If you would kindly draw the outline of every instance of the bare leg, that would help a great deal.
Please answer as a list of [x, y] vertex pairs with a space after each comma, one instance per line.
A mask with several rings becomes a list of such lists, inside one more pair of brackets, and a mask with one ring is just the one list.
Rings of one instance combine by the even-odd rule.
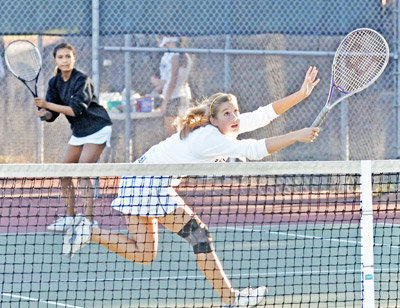
[[[234, 303], [235, 299], [235, 293], [230, 281], [226, 275], [219, 259], [215, 251], [208, 253], [195, 254], [197, 263], [207, 279], [208, 280], [225, 303], [230, 305]], [[183, 206], [180, 206], [172, 213], [163, 217], [157, 218], [160, 223], [173, 232], [177, 233], [184, 227], [187, 222], [191, 220], [194, 214], [192, 210], [187, 205]]]
[[71, 177], [65, 177], [61, 179], [62, 193], [62, 194], [66, 208], [66, 214], [69, 216], [74, 216], [75, 214], [75, 192]]
[[[85, 211], [85, 215], [89, 220], [93, 222], [94, 206], [93, 207], [94, 201], [94, 194], [92, 184], [89, 178], [81, 178], [79, 186], [83, 190], [82, 195], [84, 202]], [[99, 159], [101, 154], [105, 147], [105, 144], [97, 145], [99, 144], [84, 144], [78, 163], [96, 163]]]
[[126, 221], [128, 228], [129, 237], [121, 234], [110, 231], [92, 228], [91, 241], [95, 242], [102, 245], [111, 251], [131, 261], [143, 264], [150, 264], [156, 257], [158, 246], [158, 225], [157, 220], [153, 217], [149, 217], [130, 215], [125, 215]]
[[[66, 177], [61, 179], [62, 193], [66, 207], [66, 214], [70, 216], [75, 216], [75, 192], [74, 187], [72, 182], [72, 178]], [[82, 150], [82, 146], [74, 146], [68, 145], [67, 149], [64, 156], [62, 163], [78, 163]]]

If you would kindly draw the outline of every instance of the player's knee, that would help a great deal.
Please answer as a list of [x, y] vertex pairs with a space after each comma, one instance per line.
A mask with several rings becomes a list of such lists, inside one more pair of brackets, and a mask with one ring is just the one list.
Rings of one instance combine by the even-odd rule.
[[200, 220], [196, 215], [178, 232], [178, 235], [185, 239], [193, 248], [195, 254], [206, 253], [213, 252], [214, 248], [211, 235], [207, 227]]

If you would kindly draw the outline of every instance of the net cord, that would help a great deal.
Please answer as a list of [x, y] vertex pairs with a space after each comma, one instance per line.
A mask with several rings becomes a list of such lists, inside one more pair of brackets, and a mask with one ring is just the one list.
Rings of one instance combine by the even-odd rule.
[[[78, 168], [72, 164], [0, 164], [0, 177], [8, 178], [29, 177], [58, 177], [67, 176], [86, 177], [109, 176], [133, 176], [137, 175], [146, 176], [199, 176], [207, 174], [217, 176], [245, 176], [299, 174], [360, 174], [360, 161], [310, 161], [296, 162], [295, 166], [290, 162], [269, 162], [215, 163], [179, 164], [143, 164], [121, 163], [104, 163], [82, 164]], [[372, 160], [372, 173], [387, 173], [400, 172], [400, 160]]]
[[372, 187], [372, 166], [371, 161], [360, 161], [361, 175], [360, 181], [361, 187], [361, 218], [360, 223], [361, 235], [361, 260], [362, 302], [362, 307], [370, 308], [375, 307], [374, 270], [374, 253], [373, 248], [374, 244], [373, 221]]

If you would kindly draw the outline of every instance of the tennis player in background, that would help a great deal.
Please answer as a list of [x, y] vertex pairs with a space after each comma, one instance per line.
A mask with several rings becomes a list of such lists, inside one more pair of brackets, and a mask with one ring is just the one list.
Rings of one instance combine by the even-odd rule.
[[[97, 98], [94, 94], [94, 85], [89, 77], [75, 68], [76, 54], [72, 45], [65, 43], [61, 43], [54, 48], [53, 54], [56, 67], [55, 76], [49, 80], [46, 99], [38, 98], [34, 99], [35, 106], [39, 107], [38, 116], [45, 116], [47, 122], [53, 122], [61, 113], [65, 115], [71, 126], [72, 133], [62, 163], [94, 163], [98, 161], [105, 147], [110, 145], [112, 122], [106, 110], [98, 103]], [[47, 228], [52, 231], [65, 231], [73, 224], [75, 213], [75, 190], [71, 178], [67, 177], [61, 180], [63, 195], [66, 207], [66, 215], [61, 217]], [[93, 189], [89, 179], [85, 178], [80, 180], [80, 187], [84, 189], [83, 196], [85, 211], [85, 215], [93, 224]]]
[[[156, 257], [158, 246], [158, 222], [168, 229], [184, 239], [192, 246], [198, 266], [219, 295], [224, 303], [233, 307], [251, 307], [263, 302], [267, 294], [267, 286], [238, 290], [233, 287], [224, 270], [214, 248], [211, 235], [207, 227], [178, 194], [173, 187], [180, 183], [164, 177], [123, 177], [119, 184], [118, 196], [112, 203], [112, 207], [125, 215], [129, 236], [93, 227], [90, 221], [83, 216], [64, 234], [63, 253], [71, 257], [83, 246], [91, 241], [102, 245], [111, 251], [131, 261], [143, 264], [150, 264]], [[184, 115], [176, 119], [178, 132], [150, 149], [134, 163], [148, 164], [153, 163], [200, 163], [220, 161], [230, 157], [245, 157], [252, 160], [259, 160], [296, 142], [311, 142], [318, 136], [319, 128], [304, 128], [284, 135], [258, 140], [251, 139], [237, 140], [239, 134], [257, 129], [268, 124], [280, 115], [310, 95], [313, 89], [318, 83], [316, 67], [310, 67], [306, 74], [305, 79], [299, 91], [287, 97], [249, 113], [240, 114], [237, 98], [233, 94], [217, 93], [197, 106], [188, 109]]]

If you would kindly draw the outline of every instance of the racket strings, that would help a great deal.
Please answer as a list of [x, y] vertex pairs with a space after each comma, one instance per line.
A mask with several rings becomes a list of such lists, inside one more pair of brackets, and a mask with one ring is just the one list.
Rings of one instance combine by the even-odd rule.
[[19, 78], [28, 81], [34, 80], [40, 71], [41, 65], [41, 59], [40, 55], [38, 51], [30, 42], [16, 42], [9, 45], [6, 50], [5, 53], [6, 62], [11, 72]]
[[373, 31], [364, 29], [359, 31], [355, 31], [343, 40], [335, 55], [333, 71], [334, 71], [334, 82], [340, 89], [346, 92], [351, 92], [363, 89], [374, 81], [380, 76], [387, 64], [389, 50], [386, 42], [382, 36]]

